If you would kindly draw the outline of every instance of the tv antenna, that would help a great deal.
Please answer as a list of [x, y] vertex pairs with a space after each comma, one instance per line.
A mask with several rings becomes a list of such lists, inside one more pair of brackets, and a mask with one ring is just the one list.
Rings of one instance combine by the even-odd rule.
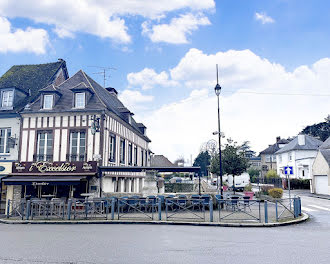
[[103, 80], [104, 88], [107, 88], [105, 87], [106, 85], [106, 81], [109, 76], [110, 79], [111, 74], [107, 75], [107, 72], [111, 70], [117, 70], [117, 69], [113, 67], [109, 67], [95, 66], [87, 66], [90, 67], [97, 68], [103, 71], [93, 73], [91, 74], [95, 74], [102, 75], [103, 76]]

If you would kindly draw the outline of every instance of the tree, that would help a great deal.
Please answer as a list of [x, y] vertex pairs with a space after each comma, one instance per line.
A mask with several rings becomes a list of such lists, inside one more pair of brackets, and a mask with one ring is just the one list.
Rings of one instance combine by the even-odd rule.
[[302, 131], [303, 134], [305, 134], [318, 138], [322, 141], [325, 141], [329, 136], [330, 138], [330, 115], [328, 115], [325, 119], [325, 121], [320, 123], [308, 126], [305, 127]]
[[248, 173], [250, 177], [250, 181], [251, 183], [255, 183], [259, 181], [257, 179], [259, 178], [260, 170], [260, 169], [255, 168], [251, 167], [248, 169]]
[[280, 178], [280, 177], [275, 170], [270, 170], [265, 174], [267, 175], [265, 175], [267, 179], [269, 179]]
[[199, 174], [200, 176], [204, 175], [204, 176], [208, 175], [208, 168], [210, 164], [211, 157], [208, 152], [209, 151], [203, 151], [198, 154], [198, 155], [195, 159], [193, 165], [194, 166], [199, 166], [201, 168]]
[[[227, 139], [227, 143], [224, 148], [221, 152], [222, 154], [221, 159], [222, 157], [222, 166], [223, 174], [228, 174], [233, 176], [233, 185], [235, 176], [241, 175], [242, 173], [246, 171], [249, 165], [248, 160], [245, 156], [245, 148], [242, 149], [242, 145], [239, 145], [231, 139]], [[219, 154], [213, 156], [211, 162], [210, 171], [218, 175], [220, 171], [219, 166]]]

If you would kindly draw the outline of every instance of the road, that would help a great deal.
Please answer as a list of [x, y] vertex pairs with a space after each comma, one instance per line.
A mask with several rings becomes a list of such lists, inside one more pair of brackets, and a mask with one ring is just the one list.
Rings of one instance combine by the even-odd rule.
[[87, 263], [249, 263], [253, 264], [260, 263], [295, 263], [300, 264], [329, 263], [330, 255], [330, 201], [322, 199], [308, 197], [307, 193], [301, 192], [303, 208], [312, 216], [310, 221], [297, 225], [272, 228], [241, 228], [147, 225], [8, 225], [0, 224], [0, 263], [63, 263], [67, 264], [72, 263], [82, 264]]

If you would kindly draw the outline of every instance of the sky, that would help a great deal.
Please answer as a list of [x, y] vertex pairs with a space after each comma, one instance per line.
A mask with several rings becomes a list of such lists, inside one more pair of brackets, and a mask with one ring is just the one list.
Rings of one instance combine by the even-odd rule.
[[150, 148], [155, 154], [163, 154], [173, 161], [180, 156], [189, 159], [196, 156], [205, 142], [218, 139], [211, 133], [217, 130], [217, 100], [214, 90], [216, 83], [216, 64], [219, 64], [219, 82], [222, 88], [220, 98], [221, 130], [226, 138], [231, 138], [238, 142], [249, 141], [252, 149], [258, 152], [275, 143], [276, 136], [287, 137], [297, 135], [305, 126], [323, 121], [330, 112], [330, 17], [328, 13], [330, 2], [326, 0], [274, 0], [270, 1], [254, 0], [165, 0], [79, 0], [0, 0], [0, 76], [13, 65], [55, 62], [59, 57], [66, 61], [70, 76], [82, 69], [103, 86], [102, 67], [106, 67], [106, 85], [116, 88], [122, 101], [135, 115], [135, 119], [147, 125], [147, 133], [152, 141]]

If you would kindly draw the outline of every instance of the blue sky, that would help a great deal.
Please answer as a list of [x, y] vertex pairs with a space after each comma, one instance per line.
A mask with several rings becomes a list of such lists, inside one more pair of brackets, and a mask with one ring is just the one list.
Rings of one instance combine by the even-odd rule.
[[[329, 12], [330, 2], [325, 0], [303, 1], [288, 0], [258, 1], [234, 0], [212, 1], [182, 0], [179, 5], [175, 0], [159, 1], [157, 5], [150, 0], [142, 1], [95, 1], [85, 0], [78, 3], [72, 0], [49, 1], [48, 6], [35, 0], [27, 0], [19, 3], [15, 0], [8, 2], [0, 0], [0, 75], [15, 64], [33, 64], [51, 62], [61, 58], [66, 60], [70, 75], [82, 69], [103, 85], [102, 76], [93, 74], [101, 70], [90, 66], [114, 67], [106, 84], [116, 88], [120, 93], [120, 97], [136, 115], [136, 119], [147, 124], [154, 151], [169, 156], [172, 160], [181, 155], [188, 157], [197, 153], [201, 144], [212, 137], [212, 132], [216, 127], [216, 103], [213, 93], [215, 82], [214, 64], [219, 63], [223, 97], [224, 132], [238, 141], [250, 140], [253, 148], [259, 151], [271, 144], [277, 135], [285, 137], [296, 135], [304, 125], [321, 121], [329, 112], [329, 96], [310, 97], [304, 96], [250, 95], [243, 91], [301, 93], [307, 95], [312, 88], [315, 94], [329, 94], [329, 79], [326, 74], [330, 64], [327, 60], [330, 55]], [[240, 121], [247, 133], [241, 133]], [[169, 139], [164, 145], [164, 136]], [[188, 137], [185, 131], [190, 131]]]

